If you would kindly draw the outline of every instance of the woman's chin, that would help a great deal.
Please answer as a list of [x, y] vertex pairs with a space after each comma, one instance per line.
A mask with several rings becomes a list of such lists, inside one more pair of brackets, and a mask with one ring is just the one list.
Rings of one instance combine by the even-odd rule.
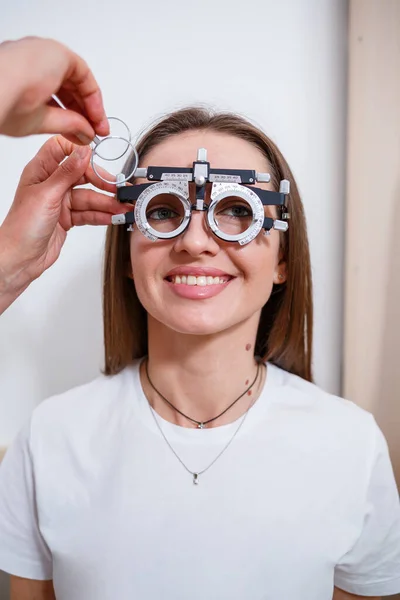
[[153, 312], [153, 317], [156, 322], [163, 327], [175, 332], [183, 335], [206, 336], [217, 334], [233, 325], [225, 321], [221, 322], [220, 314], [207, 315], [195, 314], [188, 314], [187, 311], [180, 311], [178, 310], [167, 315], [155, 314]]
[[187, 320], [181, 319], [183, 320], [177, 320], [169, 323], [165, 323], [169, 329], [171, 329], [176, 332], [185, 335], [203, 336], [207, 336], [219, 333], [226, 328], [224, 327], [221, 328], [221, 323], [204, 322]]

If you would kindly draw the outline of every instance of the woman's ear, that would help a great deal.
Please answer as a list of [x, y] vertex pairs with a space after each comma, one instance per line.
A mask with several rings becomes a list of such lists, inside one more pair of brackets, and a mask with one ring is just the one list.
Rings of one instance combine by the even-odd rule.
[[127, 262], [126, 265], [125, 272], [127, 277], [133, 280], [134, 279], [133, 275], [132, 266], [130, 262]]
[[281, 255], [280, 254], [280, 259], [278, 264], [276, 267], [274, 272], [273, 283], [279, 285], [285, 283], [287, 279], [287, 264], [283, 257], [283, 255], [281, 259]]

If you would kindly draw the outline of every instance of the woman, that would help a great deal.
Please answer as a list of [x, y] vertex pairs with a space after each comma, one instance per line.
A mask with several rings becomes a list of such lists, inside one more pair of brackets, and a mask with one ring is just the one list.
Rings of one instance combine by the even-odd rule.
[[[93, 382], [43, 402], [7, 453], [1, 472], [0, 513], [0, 567], [13, 575], [14, 598], [54, 598], [61, 600], [98, 600], [116, 598], [326, 600], [350, 597], [379, 597], [400, 592], [400, 507], [386, 443], [372, 416], [350, 402], [325, 393], [311, 382], [312, 294], [308, 244], [302, 204], [290, 168], [276, 147], [263, 133], [238, 116], [209, 114], [206, 110], [188, 109], [171, 114], [145, 134], [138, 146], [141, 167], [190, 168], [203, 147], [207, 149], [210, 168], [271, 174], [245, 189], [277, 191], [281, 180], [290, 180], [289, 206], [265, 205], [265, 217], [281, 222], [290, 215], [290, 228], [285, 232], [273, 228], [242, 245], [222, 238], [209, 227], [207, 212], [199, 209], [199, 180], [189, 183], [192, 212], [186, 228], [178, 235], [152, 241], [135, 226], [132, 233], [120, 226], [109, 229], [106, 248], [104, 294], [105, 374]], [[174, 231], [181, 218], [173, 196], [165, 194], [147, 208], [146, 218], [154, 231]], [[244, 203], [238, 198], [217, 210], [216, 222], [234, 227], [249, 218]], [[205, 185], [204, 203], [210, 204], [210, 184]]]

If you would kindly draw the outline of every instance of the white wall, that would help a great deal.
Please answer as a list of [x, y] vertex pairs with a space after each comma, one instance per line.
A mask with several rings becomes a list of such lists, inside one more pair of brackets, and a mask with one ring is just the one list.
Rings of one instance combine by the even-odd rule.
[[[315, 371], [317, 382], [329, 391], [338, 392], [340, 388], [342, 329], [342, 274], [344, 198], [347, 2], [342, 0], [249, 0], [236, 8], [231, 0], [191, 2], [184, 0], [155, 0], [145, 3], [95, 0], [59, 2], [45, 0], [3, 2], [0, 12], [0, 40], [12, 39], [27, 35], [41, 35], [55, 38], [69, 45], [89, 62], [101, 85], [108, 114], [126, 119], [134, 133], [163, 113], [189, 103], [203, 102], [242, 113], [254, 120], [278, 143], [297, 177], [307, 211], [315, 288]], [[8, 444], [36, 405], [45, 397], [92, 379], [102, 365], [101, 285], [100, 268], [105, 230], [85, 228], [71, 231], [59, 262], [35, 283], [0, 319], [0, 446]], [[29, 139], [0, 139], [1, 174], [0, 221], [4, 218], [14, 194], [20, 172], [45, 139], [34, 137]]]

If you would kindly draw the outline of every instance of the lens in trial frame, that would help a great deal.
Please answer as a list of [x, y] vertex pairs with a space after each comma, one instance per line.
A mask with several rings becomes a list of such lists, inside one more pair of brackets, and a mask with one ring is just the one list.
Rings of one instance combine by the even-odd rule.
[[218, 228], [223, 234], [230, 235], [237, 235], [244, 234], [251, 226], [253, 222], [253, 210], [249, 203], [244, 200], [242, 197], [230, 196], [219, 201], [216, 206], [214, 212], [214, 220]]
[[258, 235], [262, 228], [264, 220], [264, 208], [262, 202], [255, 192], [245, 186], [235, 183], [231, 183], [213, 182], [211, 190], [211, 202], [208, 210], [207, 217], [208, 222], [211, 229], [216, 236], [227, 241], [238, 242], [241, 246], [250, 242]]
[[169, 239], [178, 235], [185, 230], [190, 219], [190, 205], [188, 184], [187, 181], [177, 182], [161, 181], [147, 186], [140, 194], [135, 204], [134, 213], [134, 221], [138, 229], [147, 237], [152, 241], [159, 239]]
[[146, 208], [146, 220], [152, 229], [159, 233], [172, 233], [179, 228], [183, 221], [185, 214], [185, 208], [180, 198], [179, 198], [172, 193], [163, 193], [157, 195], [151, 199]]

